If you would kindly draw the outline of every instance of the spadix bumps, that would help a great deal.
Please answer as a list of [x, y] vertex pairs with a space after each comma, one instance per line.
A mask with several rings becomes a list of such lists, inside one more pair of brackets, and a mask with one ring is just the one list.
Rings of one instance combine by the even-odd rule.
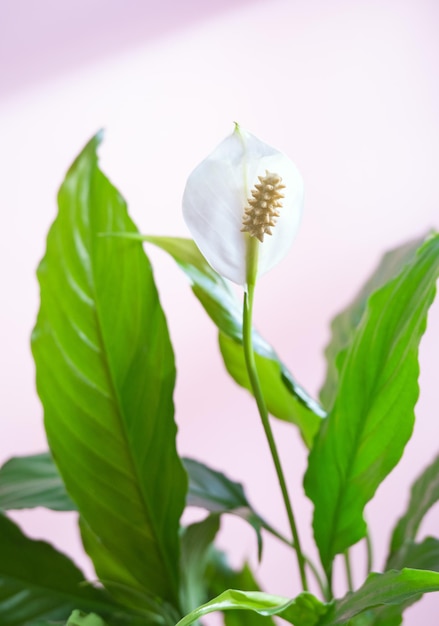
[[220, 144], [189, 176], [183, 198], [183, 211], [186, 222], [196, 243], [211, 266], [222, 275], [240, 285], [245, 285], [247, 281], [248, 247], [252, 238], [259, 239], [257, 275], [261, 275], [275, 265], [286, 255], [297, 231], [301, 216], [303, 200], [303, 181], [294, 163], [283, 154], [236, 125], [235, 131]]
[[281, 184], [282, 180], [280, 176], [266, 171], [266, 175], [258, 177], [260, 182], [256, 184], [251, 193], [253, 197], [248, 200], [249, 207], [245, 211], [241, 232], [247, 232], [252, 236], [257, 238], [262, 244], [265, 234], [272, 235], [271, 227], [274, 227], [276, 223], [276, 218], [280, 216], [279, 210], [282, 206], [281, 199], [285, 197], [280, 192], [285, 186]]

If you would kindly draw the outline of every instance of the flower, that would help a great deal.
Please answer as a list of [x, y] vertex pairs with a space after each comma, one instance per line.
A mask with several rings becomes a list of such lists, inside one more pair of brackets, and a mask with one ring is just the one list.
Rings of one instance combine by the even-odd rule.
[[[293, 162], [283, 154], [242, 129], [236, 123], [234, 132], [228, 137], [190, 174], [183, 196], [183, 216], [194, 240], [210, 265], [221, 275], [240, 285], [247, 285], [250, 275], [259, 276], [275, 266], [287, 253], [299, 226], [303, 202], [303, 182], [301, 176]], [[256, 267], [249, 267], [256, 262]]]

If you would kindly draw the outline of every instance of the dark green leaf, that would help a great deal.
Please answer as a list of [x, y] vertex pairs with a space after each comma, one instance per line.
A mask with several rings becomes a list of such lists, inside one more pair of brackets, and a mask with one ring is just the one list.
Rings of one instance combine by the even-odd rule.
[[[237, 299], [225, 280], [209, 266], [192, 240], [179, 238], [142, 236], [142, 240], [152, 243], [170, 254], [189, 278], [194, 293], [220, 332], [221, 349], [227, 370], [238, 384], [250, 390], [247, 377], [242, 375], [241, 367], [244, 362], [242, 343], [242, 305]], [[257, 364], [262, 386], [267, 395], [266, 400], [269, 412], [274, 416], [297, 425], [306, 444], [310, 446], [325, 413], [322, 409], [295, 380], [272, 348], [255, 330], [253, 338]]]
[[406, 512], [397, 523], [392, 536], [389, 558], [405, 544], [407, 540], [414, 540], [420, 525], [424, 517], [431, 507], [439, 501], [439, 455], [425, 470], [412, 486], [410, 500]]
[[188, 613], [207, 600], [207, 582], [205, 573], [209, 560], [210, 553], [213, 547], [213, 542], [220, 526], [220, 519], [219, 515], [215, 514], [209, 516], [201, 522], [192, 524], [182, 530], [181, 547], [181, 605], [184, 613]]
[[24, 509], [38, 507], [43, 507], [58, 511], [71, 511], [77, 508], [68, 495], [57, 469], [49, 453], [43, 453], [30, 456], [12, 458], [3, 465], [0, 470], [0, 510]]
[[404, 609], [401, 605], [393, 605], [385, 606], [378, 609], [363, 613], [349, 622], [353, 626], [398, 626], [403, 623], [403, 618], [402, 614]]
[[118, 589], [118, 597], [132, 604], [135, 593], [152, 594], [178, 607], [179, 567], [179, 521], [185, 502], [187, 478], [176, 451], [173, 394], [175, 375], [174, 359], [165, 319], [160, 305], [149, 262], [138, 242], [122, 238], [100, 236], [104, 233], [138, 232], [127, 213], [125, 202], [98, 167], [96, 152], [100, 139], [96, 137], [89, 143], [70, 169], [59, 193], [59, 213], [48, 235], [46, 254], [38, 269], [41, 297], [41, 305], [32, 343], [37, 370], [37, 387], [45, 411], [45, 425], [50, 447], [68, 491], [83, 517], [84, 540], [100, 579], [111, 582], [113, 593]]
[[33, 622], [30, 624], [25, 626], [66, 626], [66, 622], [64, 620], [62, 621], [47, 621], [46, 620], [42, 621]]
[[248, 502], [241, 484], [230, 479], [221, 472], [217, 471], [198, 461], [188, 458], [183, 458], [182, 460], [188, 475], [189, 481], [189, 487], [187, 499], [187, 505], [204, 508], [213, 513], [232, 512], [237, 509], [244, 508], [251, 508]]
[[[29, 508], [40, 506], [56, 510], [75, 510], [76, 506], [68, 496], [58, 470], [49, 452], [41, 454], [12, 458], [0, 470], [0, 509], [7, 510]], [[213, 513], [228, 513], [237, 515], [252, 525], [258, 535], [258, 545], [262, 544], [261, 528], [271, 528], [253, 508], [249, 503], [241, 484], [195, 460], [186, 458], [182, 460], [189, 477], [189, 487], [186, 505], [203, 508]]]
[[[338, 626], [342, 624], [346, 624], [356, 616], [367, 610], [384, 605], [403, 605], [421, 593], [439, 591], [439, 573], [412, 569], [405, 569], [401, 571], [389, 571], [383, 574], [371, 574], [360, 589], [352, 593], [347, 594], [343, 599], [337, 600], [333, 608], [320, 622], [318, 626]], [[370, 622], [373, 624], [380, 623], [387, 626], [387, 622]], [[399, 623], [389, 621], [389, 625]]]
[[433, 537], [429, 537], [418, 543], [408, 540], [393, 554], [386, 565], [386, 569], [401, 569], [405, 567], [417, 569], [429, 570], [439, 572], [439, 540]]
[[254, 510], [248, 501], [241, 484], [231, 480], [221, 472], [212, 469], [204, 464], [192, 459], [184, 458], [183, 463], [189, 478], [189, 488], [187, 500], [187, 505], [203, 508], [213, 513], [230, 513], [238, 516], [247, 521], [256, 530], [258, 541], [258, 552], [261, 557], [262, 545], [261, 528], [272, 530], [268, 523]]
[[[439, 572], [439, 540], [435, 538], [430, 537], [419, 543], [415, 543], [408, 539], [392, 556], [386, 565], [386, 569], [396, 569], [400, 570], [406, 568]], [[404, 610], [417, 601], [421, 599], [422, 593], [412, 597], [404, 603], [397, 606], [388, 606], [380, 608], [370, 612], [371, 621], [370, 624], [374, 626], [396, 626], [402, 623], [402, 615]]]
[[419, 251], [398, 277], [374, 293], [369, 300], [368, 307], [349, 347], [342, 365], [338, 395], [332, 411], [323, 423], [310, 455], [305, 481], [306, 492], [315, 505], [313, 525], [315, 537], [325, 569], [330, 575], [333, 557], [365, 536], [366, 526], [363, 517], [363, 510], [381, 482], [397, 463], [412, 432], [414, 421], [414, 407], [418, 397], [418, 344], [425, 329], [428, 309], [434, 298], [435, 286], [439, 271], [439, 236], [433, 236]]
[[[386, 570], [394, 569], [399, 570], [406, 568], [421, 570], [428, 570], [439, 572], [439, 540], [435, 538], [430, 537], [418, 544], [408, 539], [393, 555], [386, 565]], [[422, 594], [418, 594], [413, 596], [405, 602], [396, 606], [386, 606], [375, 609], [368, 612], [370, 622], [371, 626], [397, 626], [402, 623], [402, 617], [404, 610], [417, 601], [421, 599]]]
[[105, 615], [118, 610], [104, 593], [88, 584], [83, 584], [84, 576], [72, 561], [45, 542], [32, 540], [25, 536], [16, 525], [5, 516], [0, 515], [0, 622], [2, 626], [20, 626], [38, 620], [65, 620], [74, 608], [79, 607], [86, 611], [98, 611]]
[[332, 407], [336, 397], [339, 375], [346, 354], [346, 350], [352, 341], [365, 311], [369, 297], [376, 291], [398, 275], [406, 264], [412, 261], [425, 238], [422, 237], [387, 252], [383, 257], [377, 268], [349, 306], [333, 319], [331, 326], [331, 339], [325, 351], [327, 363], [327, 373], [325, 381], [320, 393], [321, 401], [328, 410]]
[[307, 592], [302, 593], [293, 600], [289, 601], [285, 598], [255, 591], [249, 592], [238, 590], [227, 590], [212, 600], [193, 611], [178, 622], [177, 626], [188, 626], [207, 614], [217, 611], [240, 610], [252, 611], [258, 614], [266, 616], [278, 615], [295, 626], [316, 626], [320, 624], [320, 620], [328, 609], [328, 605], [323, 604], [311, 594]]

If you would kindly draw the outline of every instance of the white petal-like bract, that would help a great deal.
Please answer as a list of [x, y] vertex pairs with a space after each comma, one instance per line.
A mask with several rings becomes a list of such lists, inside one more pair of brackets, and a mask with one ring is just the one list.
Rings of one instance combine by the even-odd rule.
[[245, 285], [247, 281], [247, 248], [250, 235], [242, 230], [245, 211], [252, 196], [251, 192], [259, 182], [258, 176], [265, 176], [267, 171], [282, 177], [283, 197], [276, 223], [271, 229], [272, 235], [266, 235], [259, 245], [257, 276], [261, 275], [279, 262], [288, 252], [299, 225], [303, 203], [303, 180], [293, 162], [283, 154], [236, 125], [235, 131], [220, 144], [189, 176], [183, 196], [183, 215], [194, 240], [210, 265], [221, 275], [240, 285]]

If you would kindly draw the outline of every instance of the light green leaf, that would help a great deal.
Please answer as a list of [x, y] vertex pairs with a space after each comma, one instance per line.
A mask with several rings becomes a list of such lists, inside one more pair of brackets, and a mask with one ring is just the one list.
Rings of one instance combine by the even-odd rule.
[[[227, 370], [238, 384], [250, 390], [247, 377], [242, 375], [241, 366], [244, 362], [242, 343], [242, 305], [238, 300], [226, 281], [209, 266], [192, 240], [180, 238], [142, 236], [141, 239], [159, 247], [171, 255], [190, 280], [192, 290], [220, 332], [220, 345]], [[297, 425], [306, 444], [310, 446], [325, 413], [319, 405], [293, 378], [291, 374], [272, 348], [257, 332], [253, 330], [253, 339], [257, 365], [269, 412], [274, 416]]]
[[65, 620], [74, 608], [79, 607], [87, 611], [98, 611], [104, 615], [117, 612], [118, 608], [104, 593], [88, 584], [84, 584], [84, 577], [81, 571], [64, 555], [55, 550], [52, 546], [45, 542], [32, 540], [25, 536], [15, 524], [5, 516], [0, 515], [0, 622], [2, 626], [19, 626], [40, 620]]
[[315, 538], [325, 570], [330, 577], [333, 557], [365, 536], [366, 526], [363, 517], [364, 507], [374, 494], [378, 486], [397, 463], [412, 432], [414, 420], [414, 407], [418, 397], [418, 345], [425, 329], [428, 309], [434, 298], [436, 281], [439, 273], [439, 236], [434, 236], [423, 245], [416, 256], [396, 278], [373, 294], [369, 300], [367, 311], [357, 329], [343, 362], [337, 399], [331, 413], [323, 423], [309, 458], [309, 466], [305, 478], [305, 491], [315, 505], [313, 525]]
[[[388, 606], [403, 605], [421, 593], [439, 591], [439, 573], [413, 569], [405, 569], [401, 571], [389, 571], [382, 574], [371, 574], [361, 588], [354, 592], [348, 594], [342, 599], [336, 601], [334, 606], [322, 620], [318, 626], [337, 626], [350, 623], [353, 618], [365, 611], [383, 605]], [[374, 623], [380, 623], [384, 626], [388, 622], [370, 622]], [[389, 622], [389, 626], [394, 623], [399, 622]]]
[[0, 510], [9, 510], [42, 507], [58, 511], [71, 511], [77, 508], [68, 495], [57, 469], [49, 453], [43, 453], [30, 456], [10, 458], [0, 469]]
[[[240, 589], [244, 591], [260, 591], [260, 587], [255, 578], [248, 564], [244, 564], [243, 568], [239, 571], [232, 570], [229, 566], [223, 553], [216, 551], [211, 560], [207, 574], [209, 578], [209, 587], [212, 591], [212, 595], [218, 595], [224, 591], [231, 588]], [[224, 620], [225, 626], [274, 626], [274, 621], [272, 617], [268, 616], [264, 616], [254, 612], [244, 611], [228, 610], [224, 612]]]
[[253, 508], [248, 501], [243, 488], [241, 484], [230, 479], [222, 473], [212, 469], [204, 464], [192, 459], [184, 458], [183, 463], [189, 478], [189, 488], [187, 500], [187, 506], [201, 507], [213, 513], [228, 513], [236, 515], [247, 521], [256, 530], [258, 541], [258, 552], [261, 557], [262, 543], [261, 528], [272, 529]]
[[207, 600], [207, 582], [205, 574], [209, 559], [210, 553], [213, 547], [213, 542], [220, 526], [220, 516], [215, 514], [209, 516], [201, 522], [195, 523], [183, 529], [182, 528], [181, 547], [181, 604], [183, 612], [187, 613], [194, 609]]
[[[292, 379], [289, 373], [277, 357], [270, 358], [255, 352], [255, 359], [265, 401], [271, 414], [285, 421], [293, 421], [292, 416], [301, 414], [303, 421], [303, 426], [301, 426], [301, 433], [307, 447], [311, 446], [313, 440], [320, 422], [314, 419], [310, 421], [307, 416], [311, 406], [317, 415], [323, 416], [319, 406], [311, 404], [311, 398], [302, 398], [304, 403], [298, 406], [300, 389]], [[239, 385], [252, 392], [252, 388], [247, 371], [241, 342], [234, 339], [220, 331], [219, 336], [220, 349], [228, 372]]]
[[138, 232], [127, 213], [125, 202], [98, 167], [96, 150], [100, 140], [98, 135], [86, 146], [69, 171], [59, 193], [59, 213], [48, 235], [47, 250], [38, 270], [41, 293], [41, 305], [31, 344], [37, 369], [37, 388], [44, 407], [46, 430], [51, 450], [67, 489], [83, 517], [83, 528], [87, 528], [86, 545], [100, 579], [110, 581], [119, 598], [132, 604], [135, 593], [152, 594], [178, 607], [179, 569], [179, 521], [185, 502], [187, 478], [176, 451], [173, 394], [175, 375], [174, 359], [165, 319], [160, 305], [149, 262], [138, 242], [100, 235], [104, 233]]
[[397, 551], [409, 540], [414, 540], [420, 525], [424, 517], [431, 507], [439, 501], [439, 456], [430, 464], [412, 486], [410, 500], [406, 512], [399, 520], [393, 532], [391, 542], [389, 559], [391, 559], [393, 554]]
[[326, 378], [320, 393], [321, 402], [328, 409], [332, 408], [337, 392], [339, 376], [348, 347], [354, 338], [355, 332], [359, 325], [366, 309], [369, 297], [376, 291], [398, 275], [406, 265], [414, 259], [417, 251], [427, 238], [421, 237], [400, 246], [386, 253], [381, 260], [377, 268], [348, 307], [335, 317], [331, 324], [331, 339], [325, 351], [327, 363], [327, 371]]
[[74, 610], [67, 622], [66, 626], [107, 626], [103, 619], [94, 613], [86, 614], [78, 610]]
[[278, 615], [295, 626], [317, 626], [320, 622], [321, 617], [327, 612], [329, 606], [322, 603], [310, 593], [304, 592], [291, 601], [285, 598], [255, 591], [251, 592], [236, 590], [228, 590], [190, 613], [178, 622], [177, 626], [188, 626], [207, 614], [217, 611], [240, 610], [252, 611], [258, 614], [268, 616]]

